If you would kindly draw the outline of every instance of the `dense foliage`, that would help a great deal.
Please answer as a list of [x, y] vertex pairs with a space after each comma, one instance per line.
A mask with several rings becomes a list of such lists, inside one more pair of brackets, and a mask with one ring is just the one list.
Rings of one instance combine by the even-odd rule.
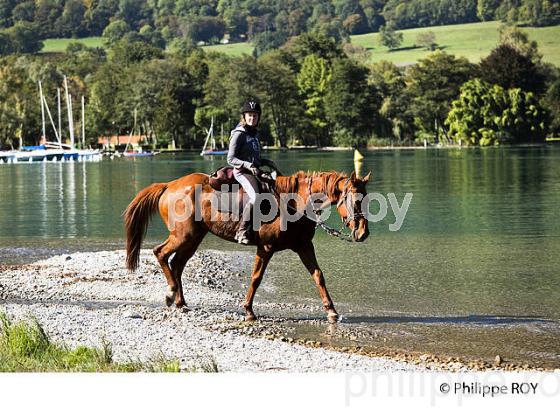
[[[333, 0], [160, 0], [0, 0], [0, 54], [20, 50], [15, 33], [4, 30], [17, 26], [20, 32], [27, 31], [27, 35], [37, 39], [97, 36], [105, 36], [110, 43], [130, 33], [156, 38], [153, 43], [170, 45], [177, 41], [216, 43], [225, 38], [232, 40], [249, 40], [255, 42], [257, 54], [283, 44], [292, 37], [306, 32], [327, 34], [340, 40], [351, 34], [359, 34], [379, 30], [384, 26], [398, 29], [473, 22], [491, 20], [500, 20], [536, 26], [560, 24], [560, 1], [553, 0]], [[31, 51], [36, 45], [26, 50]]]
[[447, 121], [452, 138], [457, 141], [461, 140], [471, 144], [484, 146], [510, 142], [523, 142], [532, 143], [544, 141], [547, 119], [547, 113], [540, 105], [533, 93], [524, 91], [518, 88], [505, 89], [498, 85], [491, 85], [480, 80], [476, 79], [467, 82], [461, 88], [461, 95], [452, 105]]
[[[368, 63], [354, 50], [322, 33], [307, 33], [293, 38], [282, 48], [266, 52], [259, 56], [232, 57], [217, 53], [207, 53], [190, 44], [163, 52], [149, 32], [113, 39], [107, 51], [72, 43], [63, 55], [38, 55], [15, 54], [0, 59], [0, 142], [6, 146], [33, 145], [39, 142], [42, 127], [37, 83], [41, 80], [48, 105], [56, 119], [57, 89], [63, 87], [63, 75], [68, 77], [69, 91], [74, 101], [76, 130], [81, 128], [77, 106], [82, 95], [86, 100], [86, 133], [91, 144], [101, 135], [126, 135], [132, 132], [145, 134], [153, 144], [164, 146], [172, 142], [181, 147], [200, 147], [213, 116], [218, 131], [227, 134], [239, 119], [239, 107], [244, 99], [251, 96], [261, 100], [264, 110], [261, 127], [269, 145], [336, 145], [345, 146], [384, 143], [420, 143], [424, 140], [450, 142], [461, 140], [467, 144], [517, 143], [542, 141], [545, 135], [557, 135], [560, 122], [558, 69], [541, 61], [537, 46], [519, 29], [512, 28], [503, 31], [500, 45], [477, 65], [439, 50], [407, 67], [398, 67], [388, 62]], [[53, 126], [47, 126], [47, 138], [54, 141]], [[65, 114], [62, 127], [67, 129]]]

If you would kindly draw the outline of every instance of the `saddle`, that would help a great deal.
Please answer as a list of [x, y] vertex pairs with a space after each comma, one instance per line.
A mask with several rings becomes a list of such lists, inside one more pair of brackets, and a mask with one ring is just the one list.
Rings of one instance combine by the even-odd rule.
[[[209, 176], [209, 184], [214, 190], [218, 198], [218, 211], [223, 212], [241, 214], [247, 199], [245, 192], [240, 184], [238, 183], [233, 174], [234, 168], [227, 166], [218, 169]], [[268, 173], [263, 173], [256, 178], [258, 182], [259, 193], [274, 193], [275, 180], [274, 176]], [[261, 203], [261, 211], [267, 213], [267, 202]], [[235, 185], [238, 189], [233, 189]]]
[[[214, 190], [222, 192], [230, 192], [234, 184], [239, 185], [234, 176], [234, 167], [225, 166], [216, 170], [209, 178], [209, 184]], [[273, 175], [269, 173], [262, 173], [261, 175], [256, 177], [259, 185], [259, 193], [273, 192], [275, 183], [275, 179]], [[242, 188], [240, 185], [239, 189], [241, 192]], [[226, 186], [228, 189], [224, 189]]]

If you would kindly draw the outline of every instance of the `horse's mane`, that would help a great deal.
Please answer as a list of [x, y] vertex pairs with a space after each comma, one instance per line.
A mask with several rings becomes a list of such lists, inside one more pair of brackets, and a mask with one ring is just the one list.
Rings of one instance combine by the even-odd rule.
[[299, 180], [310, 178], [319, 178], [322, 182], [322, 191], [329, 197], [335, 197], [337, 186], [339, 181], [348, 177], [345, 173], [334, 171], [321, 171], [305, 172], [300, 170], [290, 176], [278, 177], [276, 180], [276, 188], [278, 192], [289, 193], [294, 193], [298, 191], [300, 183], [304, 182]]

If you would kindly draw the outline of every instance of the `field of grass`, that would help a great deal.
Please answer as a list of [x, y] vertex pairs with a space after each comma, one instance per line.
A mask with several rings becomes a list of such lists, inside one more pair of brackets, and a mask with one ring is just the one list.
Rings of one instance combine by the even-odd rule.
[[56, 38], [44, 40], [44, 44], [43, 48], [40, 52], [47, 53], [57, 53], [64, 52], [69, 43], [76, 42], [81, 43], [89, 47], [103, 47], [102, 37], [88, 37], [79, 39], [75, 38]]
[[[368, 49], [371, 54], [371, 61], [387, 60], [399, 64], [410, 64], [427, 55], [430, 51], [415, 47], [415, 41], [418, 34], [429, 30], [435, 33], [437, 44], [448, 53], [466, 57], [473, 62], [477, 62], [491, 51], [497, 44], [499, 36], [498, 29], [501, 22], [484, 22], [467, 24], [442, 26], [402, 30], [403, 36], [403, 42], [400, 49], [391, 52], [378, 43], [378, 33], [373, 33], [351, 36], [352, 44], [360, 45]], [[544, 61], [560, 66], [560, 26], [537, 28], [523, 28], [529, 35], [529, 39], [537, 41], [540, 51], [543, 55]], [[101, 36], [80, 39], [53, 39], [45, 40], [44, 52], [63, 52], [69, 43], [77, 41], [91, 47], [103, 47]], [[205, 46], [203, 50], [220, 52], [230, 55], [252, 54], [253, 50], [251, 43], [234, 43], [232, 44]]]
[[254, 48], [251, 43], [245, 42], [240, 43], [224, 44], [205, 46], [202, 48], [207, 52], [211, 51], [224, 53], [228, 55], [237, 56], [244, 54], [252, 55]]
[[100, 348], [81, 346], [71, 349], [63, 345], [52, 342], [40, 324], [33, 318], [26, 321], [12, 322], [4, 313], [0, 311], [0, 372], [136, 372], [140, 371], [157, 372], [180, 372], [179, 360], [170, 360], [163, 357], [156, 358], [147, 363], [138, 362], [120, 363], [113, 362], [111, 345], [104, 342]]
[[[498, 44], [500, 22], [477, 23], [402, 30], [403, 36], [403, 42], [400, 49], [391, 52], [385, 47], [379, 45], [378, 40], [379, 33], [374, 33], [352, 36], [352, 43], [367, 48], [371, 53], [371, 61], [377, 61], [384, 60], [391, 61], [397, 64], [404, 64], [413, 63], [419, 59], [424, 57], [431, 52], [420, 48], [414, 48], [417, 35], [422, 32], [431, 31], [435, 33], [437, 43], [444, 51], [457, 56], [463, 56], [473, 62], [477, 62], [486, 55]], [[560, 26], [538, 28], [522, 28], [528, 33], [530, 40], [537, 41], [539, 50], [543, 55], [544, 61], [560, 66]]]

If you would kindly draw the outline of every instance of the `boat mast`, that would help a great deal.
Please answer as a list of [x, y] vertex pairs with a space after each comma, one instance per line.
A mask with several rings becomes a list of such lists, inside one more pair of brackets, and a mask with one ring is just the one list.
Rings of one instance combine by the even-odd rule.
[[82, 149], [85, 149], [85, 99], [83, 95], [81, 98], [82, 122]]
[[214, 118], [212, 115], [211, 120], [211, 140], [212, 150], [216, 150], [216, 143], [214, 135]]
[[39, 82], [40, 96], [42, 101], [43, 121], [43, 133], [45, 136], [45, 144], [47, 141], [46, 139], [45, 126], [44, 111], [46, 110], [51, 126], [52, 125], [55, 136], [59, 144], [61, 143], [60, 134], [58, 133], [52, 116], [47, 102], [45, 97], [42, 91], [42, 85], [40, 81]]
[[46, 131], [45, 116], [44, 101], [41, 81], [39, 81], [39, 89], [41, 106], [42, 124], [42, 139], [44, 138], [46, 142]]
[[213, 135], [213, 123], [214, 117], [211, 117], [211, 125], [207, 132], [207, 136], [202, 150], [200, 154], [202, 156], [206, 150], [207, 145], [210, 138], [212, 138], [211, 143], [214, 149], [215, 147], [215, 143]]
[[57, 95], [58, 115], [58, 126], [59, 142], [61, 142], [62, 138], [62, 131], [61, 104], [61, 98], [60, 87], [57, 87]]
[[70, 137], [70, 145], [73, 150], [74, 146], [74, 131], [73, 126], [74, 128], [72, 113], [72, 105], [71, 96], [69, 93], [68, 87], [67, 78], [68, 77], [64, 76], [65, 91], [67, 106], [68, 118]]

